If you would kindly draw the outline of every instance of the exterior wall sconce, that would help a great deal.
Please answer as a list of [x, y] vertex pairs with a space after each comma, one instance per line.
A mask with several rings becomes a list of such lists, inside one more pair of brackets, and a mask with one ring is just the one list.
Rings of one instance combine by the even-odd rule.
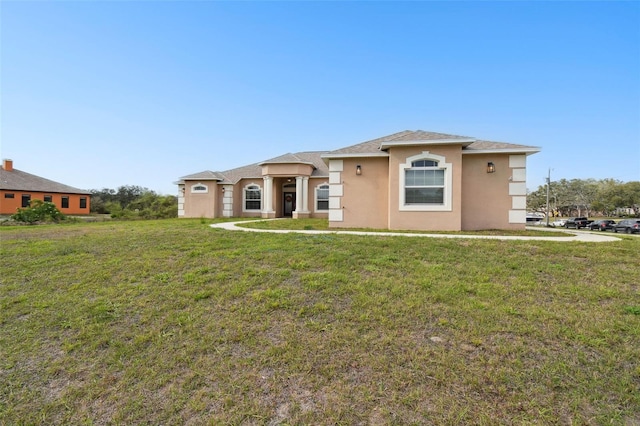
[[361, 175], [362, 173], [362, 169], [361, 165], [357, 165], [356, 168], [356, 175]]
[[223, 186], [222, 191], [223, 195], [225, 193], [225, 189]]
[[495, 171], [495, 166], [493, 162], [488, 162], [487, 165], [487, 173], [494, 173]]

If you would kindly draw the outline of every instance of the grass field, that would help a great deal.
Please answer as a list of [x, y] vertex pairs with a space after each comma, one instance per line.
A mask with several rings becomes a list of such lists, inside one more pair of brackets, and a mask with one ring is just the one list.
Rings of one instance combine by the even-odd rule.
[[232, 232], [209, 228], [210, 220], [182, 220], [88, 223], [0, 228], [0, 424], [206, 424], [364, 424], [576, 424], [640, 425], [640, 238], [622, 236], [619, 242], [594, 244], [566, 242], [514, 241]]

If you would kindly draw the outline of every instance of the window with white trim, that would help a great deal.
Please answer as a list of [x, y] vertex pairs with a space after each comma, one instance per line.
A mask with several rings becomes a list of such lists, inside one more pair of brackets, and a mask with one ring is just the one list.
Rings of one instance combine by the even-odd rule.
[[261, 189], [258, 185], [250, 184], [244, 188], [244, 199], [243, 203], [245, 211], [261, 211]]
[[451, 211], [451, 163], [446, 163], [444, 157], [427, 152], [407, 158], [405, 163], [400, 165], [400, 210], [409, 211]]
[[191, 186], [191, 193], [208, 193], [208, 186], [204, 184], [200, 183], [194, 184], [196, 185]]
[[329, 185], [325, 183], [320, 185], [316, 187], [316, 211], [329, 211]]

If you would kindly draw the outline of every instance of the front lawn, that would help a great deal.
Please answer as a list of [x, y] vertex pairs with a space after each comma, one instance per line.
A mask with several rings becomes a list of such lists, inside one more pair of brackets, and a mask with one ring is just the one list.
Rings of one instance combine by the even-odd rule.
[[310, 230], [341, 231], [360, 231], [369, 232], [427, 234], [436, 234], [481, 235], [525, 236], [544, 237], [548, 236], [557, 237], [572, 237], [573, 234], [566, 232], [560, 232], [556, 230], [548, 230], [548, 228], [517, 230], [500, 230], [494, 229], [490, 230], [470, 231], [414, 231], [362, 228], [346, 228], [328, 227], [328, 219], [286, 219], [268, 220], [254, 219], [238, 225], [247, 228], [279, 230]]
[[640, 269], [638, 265], [640, 238], [622, 236], [619, 242], [595, 243], [387, 237], [383, 236], [278, 234], [237, 232], [209, 228], [207, 220], [180, 219], [160, 221], [86, 223], [0, 228], [0, 424], [473, 424], [640, 424]]

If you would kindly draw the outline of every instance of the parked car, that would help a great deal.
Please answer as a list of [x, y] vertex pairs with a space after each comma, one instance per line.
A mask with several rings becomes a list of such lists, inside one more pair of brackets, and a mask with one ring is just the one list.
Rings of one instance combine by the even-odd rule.
[[613, 230], [613, 226], [617, 223], [613, 220], [604, 219], [602, 220], [597, 220], [589, 224], [588, 228], [591, 230], [601, 230], [599, 231]]
[[551, 224], [552, 227], [564, 227], [566, 222], [566, 220], [564, 219], [560, 219], [553, 221]]
[[585, 217], [572, 217], [567, 219], [564, 226], [568, 229], [573, 227], [577, 229], [584, 228], [586, 228], [591, 222]]
[[635, 233], [640, 233], [640, 219], [625, 219], [613, 225], [613, 231], [617, 233], [618, 232], [624, 232], [628, 234]]

